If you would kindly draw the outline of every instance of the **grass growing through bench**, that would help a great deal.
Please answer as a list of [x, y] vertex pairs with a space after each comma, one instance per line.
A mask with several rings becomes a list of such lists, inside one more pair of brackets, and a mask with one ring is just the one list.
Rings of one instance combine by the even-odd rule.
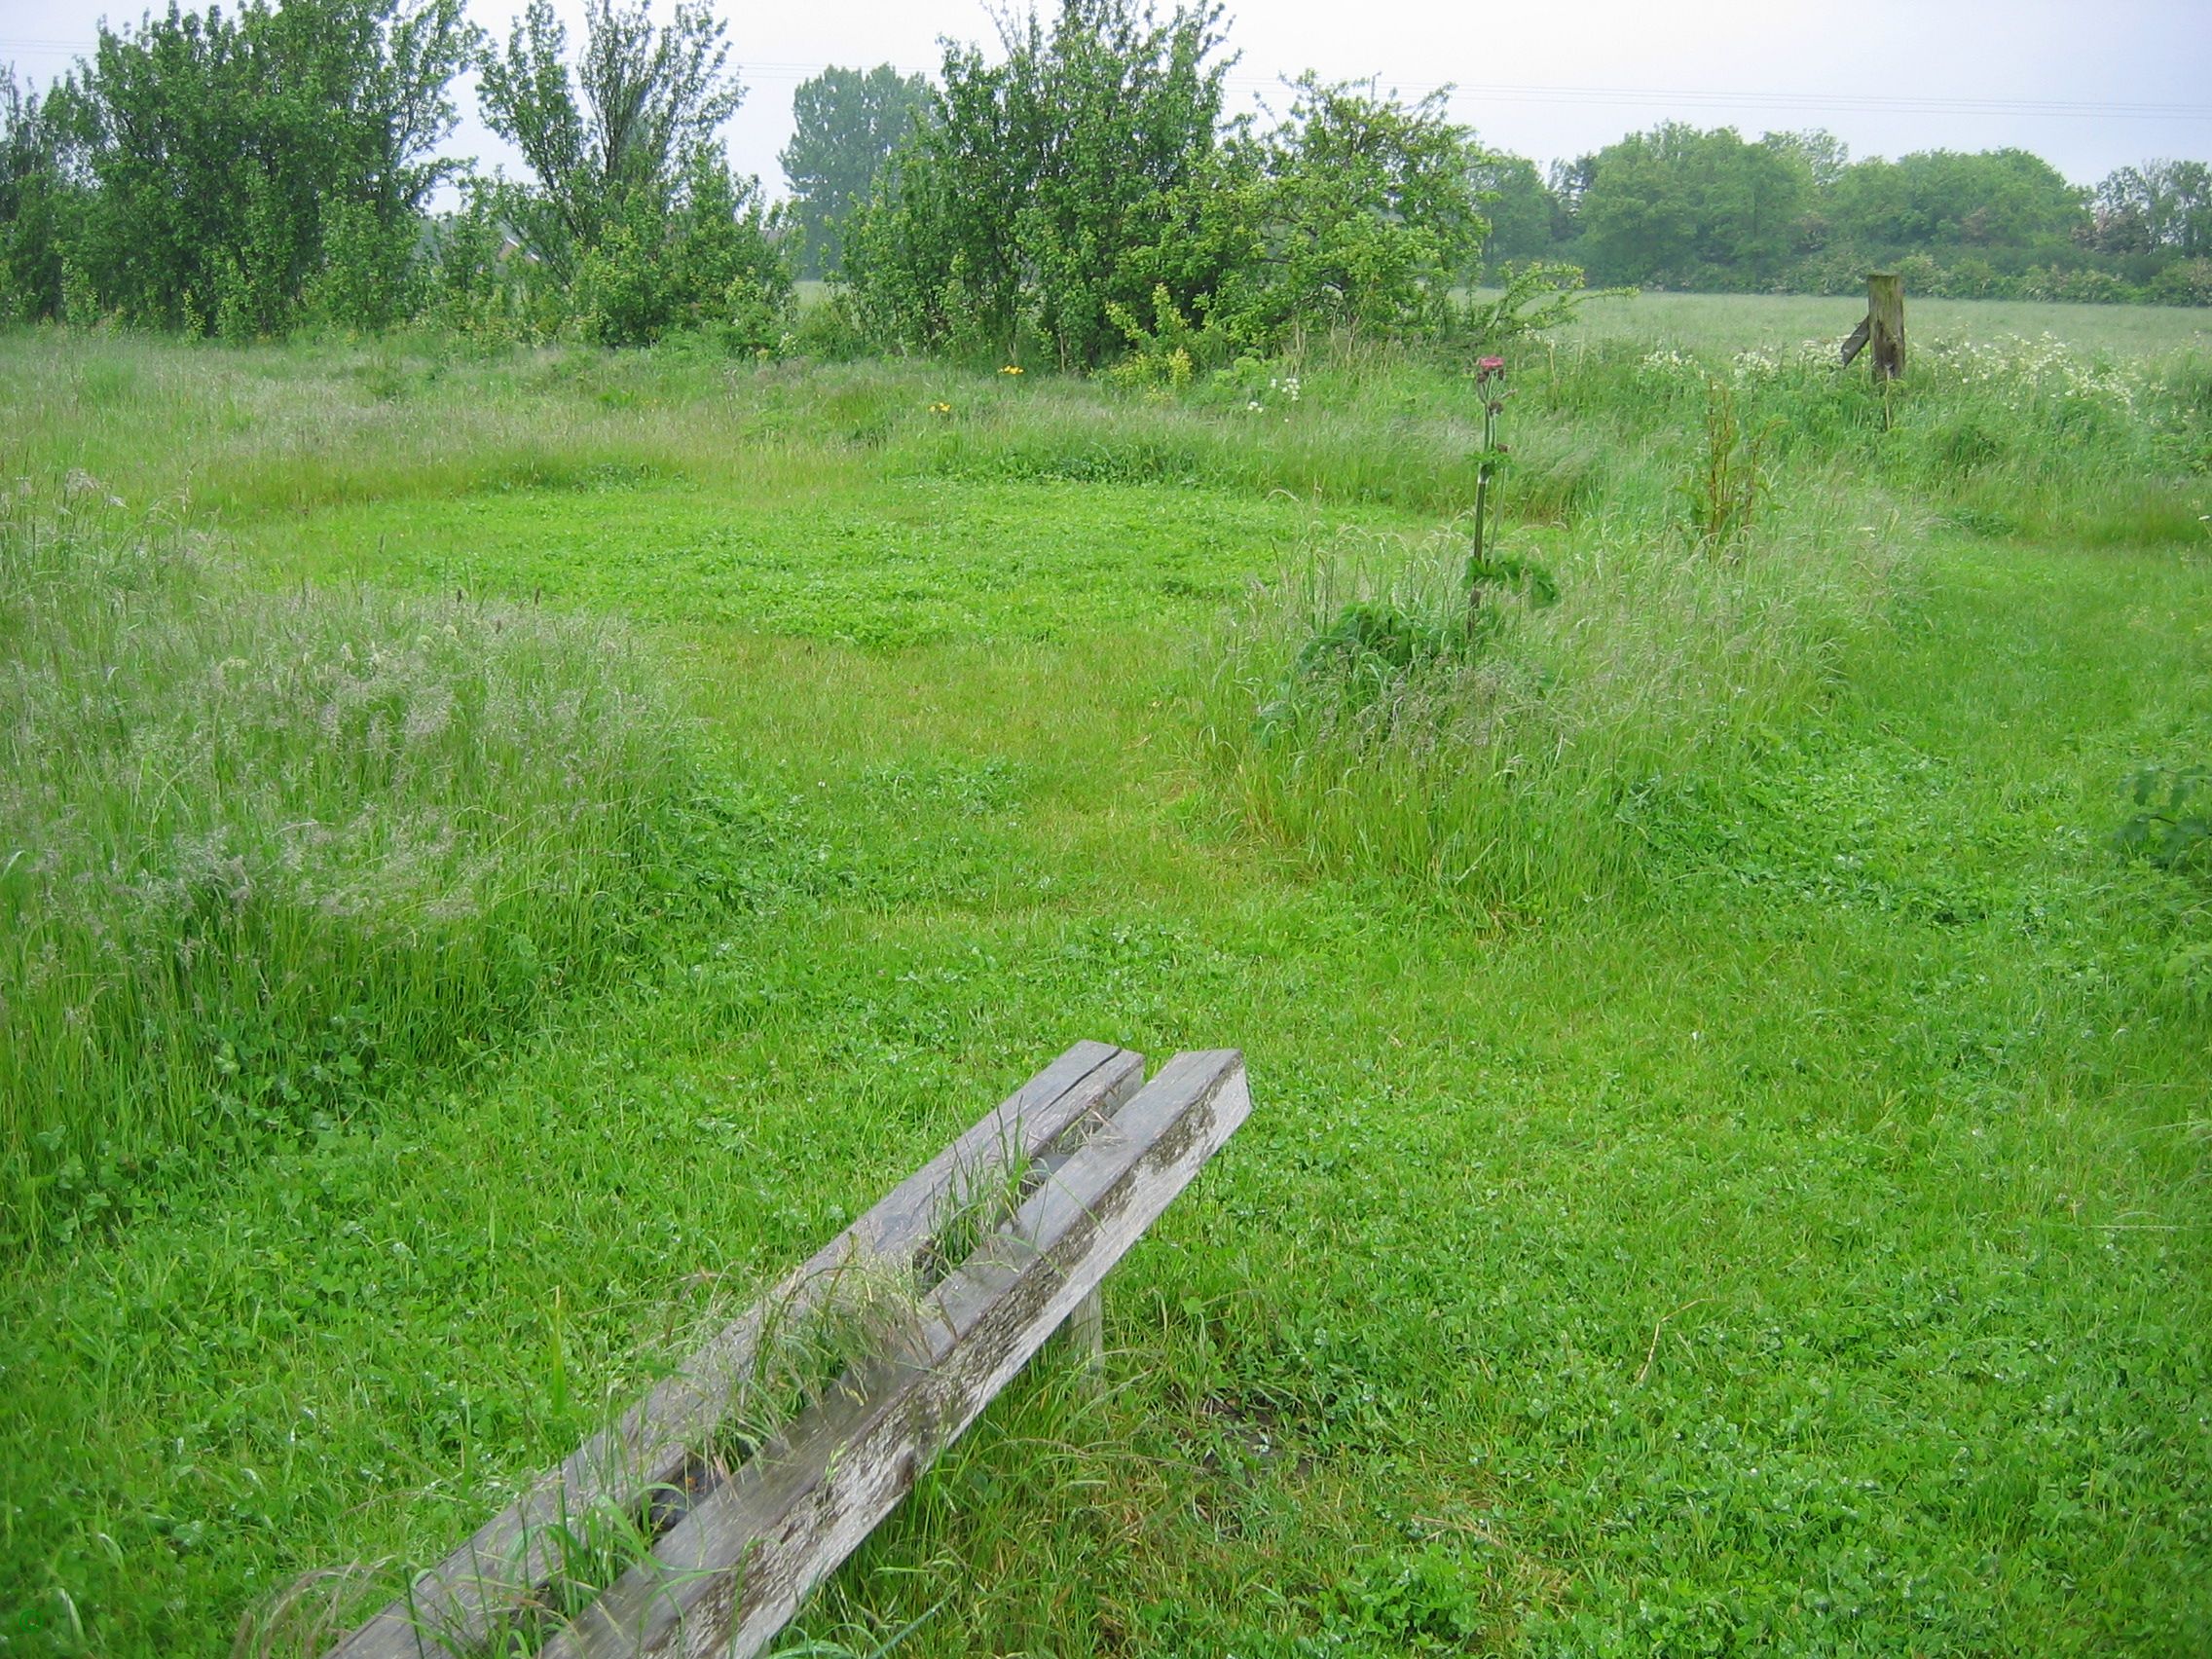
[[[749, 1300], [1068, 1040], [1245, 1047], [1259, 1105], [1235, 1143], [1107, 1285], [1108, 1395], [1088, 1404], [1048, 1364], [1004, 1400], [823, 1597], [797, 1637], [950, 1654], [1847, 1651], [2188, 1652], [2212, 1621], [2212, 1471], [2197, 1421], [2212, 1377], [2204, 1001], [2174, 970], [2205, 924], [2201, 886], [2116, 852], [2129, 776], [2206, 754], [2212, 569], [2174, 516], [2204, 489], [2184, 449], [1934, 381], [1890, 412], [1796, 369], [1739, 394], [1748, 424], [1790, 412], [1761, 539], [1717, 568], [1693, 563], [1675, 493], [1701, 448], [1704, 387], [1736, 371], [1732, 350], [1644, 368], [1655, 342], [1516, 362], [1505, 541], [1561, 571], [1565, 597], [1513, 642], [1531, 669], [1647, 660], [1686, 714], [1725, 654], [1694, 622], [1787, 573], [1807, 608], [1741, 632], [1763, 712], [1711, 744], [1607, 725], [1590, 685], [1548, 687], [1534, 718], [1672, 770], [1622, 841], [1564, 787], [1503, 829], [1581, 843], [1617, 897], [1493, 924], [1248, 811], [1204, 755], [1225, 616], [1303, 621], [1296, 598], [1252, 594], [1287, 570], [1412, 585], [1458, 499], [1467, 414], [1450, 378], [1381, 363], [1307, 364], [1295, 406], [1154, 405], [1092, 388], [961, 380], [918, 364], [804, 369], [573, 352], [475, 359], [421, 345], [229, 351], [29, 336], [1, 342], [0, 412], [47, 476], [79, 465], [135, 502], [182, 483], [267, 592], [369, 576], [381, 590], [621, 620], [729, 776], [708, 839], [719, 901], [667, 915], [594, 992], [546, 998], [468, 1062], [226, 1164], [188, 1202], [60, 1243], [0, 1287], [0, 1599], [21, 1651], [217, 1651], [310, 1573], [437, 1556], [638, 1389], [719, 1302]], [[1616, 556], [1642, 601], [1613, 641], [1544, 633], [1604, 593]], [[1964, 473], [1927, 463], [1916, 440], [1972, 416], [1997, 447]], [[1896, 503], [1902, 533], [1860, 554], [1864, 502]]]

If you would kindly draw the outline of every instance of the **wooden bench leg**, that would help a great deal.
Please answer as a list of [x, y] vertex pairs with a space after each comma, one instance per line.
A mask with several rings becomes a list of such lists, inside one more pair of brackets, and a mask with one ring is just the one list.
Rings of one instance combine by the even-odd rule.
[[1102, 1290], [1095, 1287], [1071, 1312], [1065, 1326], [1069, 1353], [1088, 1389], [1094, 1394], [1103, 1390], [1105, 1381]]

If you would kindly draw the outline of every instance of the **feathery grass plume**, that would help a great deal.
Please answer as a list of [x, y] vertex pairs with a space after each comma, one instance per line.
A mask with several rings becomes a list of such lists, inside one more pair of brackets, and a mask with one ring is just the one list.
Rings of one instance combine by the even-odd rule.
[[238, 1153], [356, 1104], [386, 1068], [439, 1061], [510, 1017], [543, 988], [591, 975], [644, 895], [658, 825], [683, 797], [686, 764], [678, 725], [615, 630], [520, 609], [302, 588], [276, 594], [248, 590], [165, 510], [134, 510], [82, 472], [52, 485], [21, 479], [0, 496], [0, 1143], [9, 1172], [0, 1195], [0, 1239], [45, 1240], [155, 1191], [219, 1150]]

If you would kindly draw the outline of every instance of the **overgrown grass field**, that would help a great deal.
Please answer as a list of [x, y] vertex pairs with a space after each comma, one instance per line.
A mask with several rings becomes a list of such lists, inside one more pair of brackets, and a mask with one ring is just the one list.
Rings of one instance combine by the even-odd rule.
[[1246, 1050], [1255, 1116], [1107, 1284], [1108, 1391], [1094, 1400], [1048, 1355], [933, 1472], [793, 1630], [795, 1650], [1039, 1654], [2212, 1653], [2211, 900], [2201, 875], [2123, 853], [2131, 775], [2212, 759], [2211, 370], [2197, 341], [2085, 338], [2114, 313], [2047, 307], [2054, 343], [1926, 317], [1903, 388], [1834, 375], [1752, 300], [1636, 336], [1600, 317], [1512, 355], [1499, 547], [1544, 568], [1557, 602], [1500, 590], [1448, 654], [1333, 666], [1305, 647], [1354, 601], [1441, 636], [1458, 613], [1481, 417], [1465, 377], [1371, 349], [1328, 348], [1167, 396], [913, 364], [734, 363], [679, 350], [466, 354], [435, 340], [234, 350], [45, 332], [0, 339], [0, 1641], [19, 1653], [309, 1652], [630, 1399], [663, 1364], [1074, 1039]]
[[[1626, 296], [1595, 295], [1581, 312], [1573, 332], [1587, 338], [1624, 338], [1647, 344], [1666, 343], [1730, 350], [1793, 344], [1806, 338], [1841, 339], [1864, 312], [1859, 299], [1793, 295], [1722, 295], [1647, 291]], [[2081, 350], [2158, 355], [2184, 350], [2212, 350], [2212, 326], [2200, 309], [2181, 307], [2112, 308], [2050, 302], [1937, 299], [1917, 295], [1911, 298], [1907, 337], [1982, 344], [2010, 337], [2035, 340], [2048, 334]]]

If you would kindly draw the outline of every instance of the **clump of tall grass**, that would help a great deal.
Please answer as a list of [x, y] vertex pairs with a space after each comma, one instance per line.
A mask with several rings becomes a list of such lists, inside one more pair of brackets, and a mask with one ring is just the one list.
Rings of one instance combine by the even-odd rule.
[[648, 881], [658, 828], [685, 795], [682, 734], [624, 642], [608, 628], [512, 609], [334, 591], [258, 592], [237, 579], [170, 516], [134, 511], [78, 473], [50, 488], [23, 481], [0, 492], [0, 1242], [34, 1243], [70, 1233], [89, 1216], [158, 1193], [176, 1175], [348, 1106], [387, 1068], [448, 1059], [543, 989], [600, 965]]
[[1493, 914], [1553, 910], [1620, 889], [1636, 873], [1643, 825], [1685, 786], [1724, 780], [1754, 740], [1804, 711], [1830, 685], [1850, 639], [1878, 618], [1889, 600], [1904, 535], [1898, 518], [1808, 484], [1723, 558], [1667, 516], [1669, 494], [1658, 479], [1621, 483], [1619, 507], [1543, 547], [1558, 602], [1542, 607], [1493, 601], [1478, 649], [1363, 658], [1363, 672], [1330, 679], [1301, 675], [1301, 658], [1353, 607], [1373, 608], [1441, 638], [1466, 607], [1464, 526], [1411, 547], [1321, 550], [1280, 580], [1257, 589], [1219, 640], [1199, 694], [1205, 755], [1223, 787], [1248, 820], [1330, 869], [1412, 882], [1455, 904]]
[[1915, 342], [1903, 380], [1885, 387], [1838, 366], [1833, 342], [1812, 340], [1789, 349], [1703, 353], [1611, 341], [1557, 352], [1536, 385], [1552, 413], [1602, 421], [1620, 433], [1668, 443], [1688, 432], [1718, 390], [1736, 406], [1746, 429], [1767, 434], [1773, 460], [1802, 467], [1851, 465], [1894, 489], [1908, 492], [1973, 531], [2107, 544], [2154, 544], [2194, 539], [2212, 465], [2212, 378], [2200, 356], [2117, 357], [2084, 351], [2048, 337], [1972, 342], [1934, 338]]

